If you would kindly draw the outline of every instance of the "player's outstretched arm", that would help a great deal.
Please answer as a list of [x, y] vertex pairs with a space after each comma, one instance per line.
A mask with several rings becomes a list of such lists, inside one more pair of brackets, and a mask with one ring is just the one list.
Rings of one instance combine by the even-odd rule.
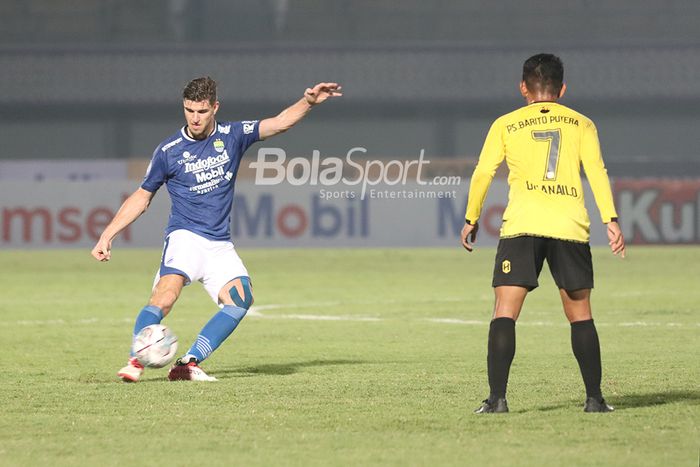
[[320, 83], [311, 88], [307, 88], [303, 98], [283, 111], [275, 117], [265, 119], [260, 122], [259, 127], [259, 131], [260, 139], [265, 139], [286, 131], [297, 123], [310, 111], [312, 107], [323, 102], [329, 98], [342, 96], [341, 89], [343, 88], [337, 83]]
[[462, 245], [468, 252], [472, 252], [476, 241], [477, 234], [479, 226], [477, 221], [474, 225], [466, 223], [465, 224], [461, 232], [461, 239]]
[[607, 224], [607, 233], [609, 241], [609, 244], [614, 255], [618, 255], [619, 254], [621, 258], [625, 258], [625, 240], [623, 234], [619, 225], [616, 221], [612, 221]]
[[108, 261], [111, 257], [111, 243], [115, 236], [139, 217], [149, 206], [154, 194], [142, 188], [138, 188], [135, 192], [126, 199], [112, 220], [105, 229], [97, 243], [91, 252], [92, 256], [99, 261]]

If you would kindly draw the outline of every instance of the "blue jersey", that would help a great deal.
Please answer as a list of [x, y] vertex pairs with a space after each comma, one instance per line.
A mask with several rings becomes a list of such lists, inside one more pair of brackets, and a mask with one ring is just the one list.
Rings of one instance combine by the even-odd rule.
[[171, 198], [172, 208], [165, 234], [180, 229], [185, 229], [212, 240], [230, 240], [230, 219], [236, 176], [243, 154], [249, 146], [259, 140], [259, 121], [216, 123], [214, 132], [204, 140], [195, 140], [188, 137], [184, 126], [179, 132], [162, 142], [155, 151], [141, 187], [145, 190], [154, 193], [165, 182]]

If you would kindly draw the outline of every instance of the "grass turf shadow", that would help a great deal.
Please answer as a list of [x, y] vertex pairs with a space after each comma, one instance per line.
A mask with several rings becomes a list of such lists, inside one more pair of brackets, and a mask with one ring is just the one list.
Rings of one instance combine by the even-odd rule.
[[673, 390], [673, 391], [638, 394], [632, 394], [614, 398], [611, 398], [611, 404], [614, 400], [616, 409], [622, 410], [634, 408], [649, 407], [679, 402], [694, 405], [700, 404], [700, 391], [684, 390]]
[[[674, 403], [686, 403], [692, 405], [696, 405], [700, 404], [700, 391], [684, 390], [673, 390], [673, 391], [636, 394], [631, 394], [611, 397], [605, 399], [618, 410], [624, 410], [637, 408], [650, 407]], [[561, 409], [578, 405], [583, 406], [583, 401], [571, 400], [571, 401], [539, 407], [533, 409], [528, 411], [534, 411], [543, 412]]]
[[361, 360], [348, 360], [344, 359], [328, 360], [317, 360], [302, 362], [267, 364], [239, 368], [221, 369], [214, 372], [217, 376], [222, 375], [249, 376], [261, 375], [282, 376], [297, 373], [300, 369], [312, 367], [338, 365], [350, 365], [368, 363], [367, 361]]
[[[342, 365], [348, 365], [370, 363], [369, 361], [361, 360], [348, 360], [344, 359], [330, 360], [317, 360], [303, 362], [268, 364], [238, 368], [225, 368], [213, 370], [208, 373], [220, 379], [226, 379], [231, 376], [242, 377], [250, 377], [258, 375], [283, 376], [293, 374], [304, 368], [319, 366]], [[91, 374], [89, 375], [81, 375], [78, 381], [83, 384], [114, 384], [114, 383], [131, 385], [133, 383], [125, 383], [115, 376], [115, 377], [101, 375], [97, 376]], [[156, 376], [154, 372], [149, 371], [146, 377], [141, 378], [138, 383], [157, 383], [168, 382], [167, 373], [162, 373]]]

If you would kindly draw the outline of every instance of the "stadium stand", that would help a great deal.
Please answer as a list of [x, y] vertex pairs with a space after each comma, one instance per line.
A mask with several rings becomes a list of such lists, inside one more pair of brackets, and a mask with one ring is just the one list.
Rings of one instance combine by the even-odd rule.
[[[600, 4], [584, 0], [557, 3], [534, 1], [524, 10], [518, 1], [426, 2], [411, 0], [400, 3], [385, 1], [323, 2], [280, 0], [231, 2], [176, 0], [147, 2], [74, 0], [65, 2], [31, 0], [2, 2], [0, 11], [5, 19], [0, 27], [1, 104], [6, 110], [0, 117], [0, 136], [16, 136], [0, 152], [0, 158], [100, 158], [147, 157], [156, 141], [178, 124], [177, 96], [183, 83], [194, 75], [209, 74], [220, 81], [220, 96], [228, 118], [252, 118], [273, 113], [295, 98], [307, 84], [320, 78], [342, 81], [348, 99], [325, 115], [323, 122], [311, 119], [298, 131], [279, 141], [299, 156], [316, 149], [338, 155], [357, 145], [365, 145], [373, 157], [413, 156], [421, 149], [436, 157], [475, 157], [491, 119], [520, 103], [516, 86], [523, 58], [545, 49], [561, 55], [567, 67], [569, 94], [565, 101], [598, 121], [609, 166], [631, 175], [700, 175], [696, 130], [700, 125], [700, 31], [700, 3], [696, 1], [619, 1]], [[53, 149], [24, 143], [35, 124], [41, 124]], [[87, 129], [94, 135], [90, 148], [74, 148], [70, 140]], [[317, 143], [310, 142], [320, 132], [327, 136]]]

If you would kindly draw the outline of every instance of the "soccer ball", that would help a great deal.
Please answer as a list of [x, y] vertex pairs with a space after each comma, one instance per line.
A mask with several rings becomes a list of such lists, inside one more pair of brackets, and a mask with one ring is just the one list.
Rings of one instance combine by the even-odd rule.
[[139, 362], [146, 367], [159, 368], [163, 367], [172, 361], [177, 351], [177, 338], [167, 326], [160, 324], [155, 324], [144, 327], [134, 339], [132, 347], [132, 352]]

